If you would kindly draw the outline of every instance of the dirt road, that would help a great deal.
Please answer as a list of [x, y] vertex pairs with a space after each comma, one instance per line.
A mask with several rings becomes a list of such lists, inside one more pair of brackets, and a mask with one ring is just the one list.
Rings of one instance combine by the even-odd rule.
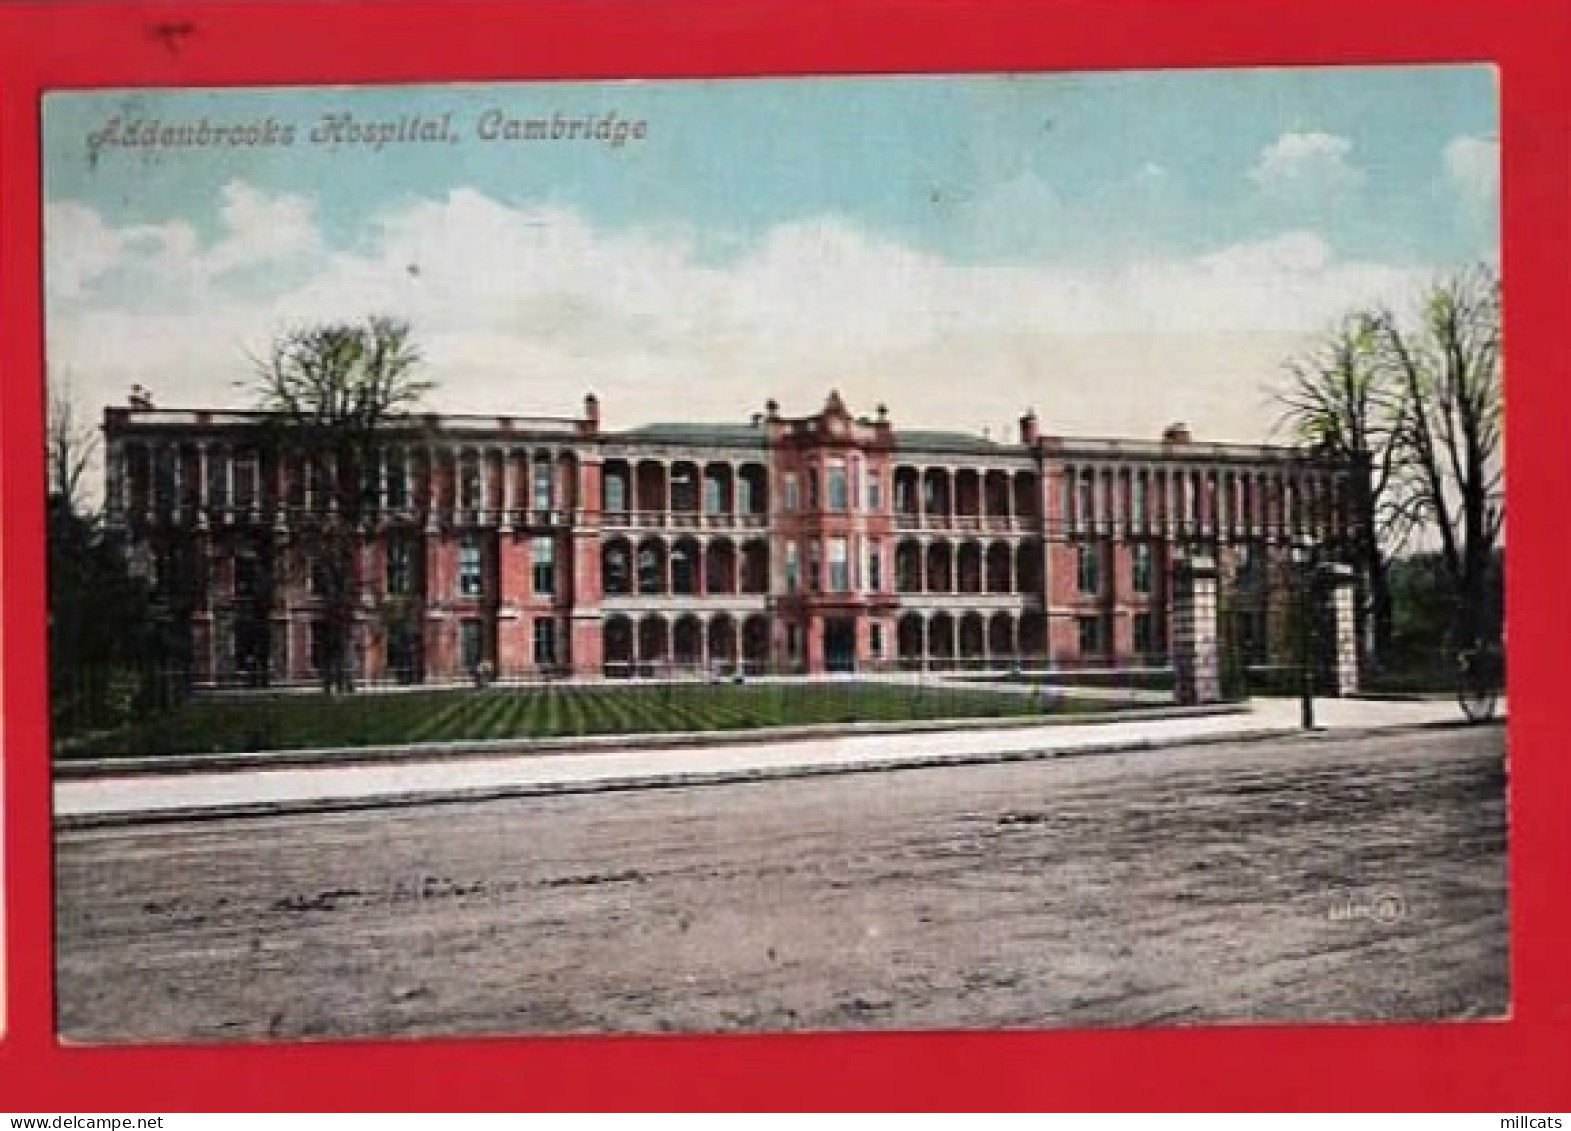
[[71, 1041], [248, 1040], [550, 1031], [1050, 1027], [1258, 1020], [1415, 1019], [1500, 1016], [1508, 1007], [1503, 729], [1487, 728], [1201, 746], [1041, 762], [847, 775], [823, 778], [68, 832], [58, 838], [61, 1032]]

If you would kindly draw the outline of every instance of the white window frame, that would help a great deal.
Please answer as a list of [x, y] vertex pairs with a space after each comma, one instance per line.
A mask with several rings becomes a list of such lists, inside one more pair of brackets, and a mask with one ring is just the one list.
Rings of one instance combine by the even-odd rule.
[[852, 575], [849, 538], [838, 536], [829, 539], [825, 554], [827, 567], [827, 591], [835, 593], [849, 593], [852, 589]]
[[471, 598], [483, 596], [485, 591], [484, 560], [483, 548], [478, 538], [472, 535], [467, 535], [460, 541], [457, 582], [459, 596]]
[[556, 543], [554, 538], [548, 535], [534, 537], [531, 549], [531, 591], [537, 596], [555, 596], [557, 583]]

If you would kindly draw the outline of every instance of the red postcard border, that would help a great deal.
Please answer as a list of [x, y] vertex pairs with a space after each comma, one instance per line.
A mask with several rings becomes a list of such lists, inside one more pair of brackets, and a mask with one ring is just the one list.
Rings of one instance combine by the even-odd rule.
[[[1571, 758], [1564, 757], [1554, 706], [1568, 662], [1571, 615], [1560, 570], [1571, 465], [1564, 455], [1571, 352], [1562, 346], [1571, 240], [1571, 8], [1557, 0], [1485, 4], [1460, 0], [947, 0], [554, 0], [545, 4], [445, 0], [300, 0], [276, 3], [33, 4], [0, 7], [0, 458], [4, 812], [6, 1036], [0, 1043], [0, 1109], [50, 1111], [352, 1110], [645, 1108], [1472, 1109], [1526, 1112], [1571, 1107], [1563, 1050], [1571, 1046]], [[76, 87], [199, 86], [834, 73], [955, 72], [1302, 64], [1485, 62], [1498, 65], [1502, 85], [1510, 570], [1513, 1017], [1507, 1022], [1426, 1026], [1329, 1026], [1105, 1032], [566, 1038], [205, 1048], [69, 1049], [54, 1039], [44, 559], [38, 98], [44, 90]]]

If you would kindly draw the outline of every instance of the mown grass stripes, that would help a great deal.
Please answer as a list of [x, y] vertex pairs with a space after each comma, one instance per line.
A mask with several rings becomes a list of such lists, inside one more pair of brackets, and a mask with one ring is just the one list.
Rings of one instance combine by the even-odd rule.
[[[285, 694], [193, 699], [167, 715], [140, 722], [73, 748], [67, 756], [102, 756], [235, 751], [564, 736], [751, 729], [764, 726], [1024, 715], [1042, 711], [1038, 697], [983, 688], [840, 681], [820, 683], [605, 684], [601, 685], [469, 688], [340, 696]], [[1053, 711], [1088, 710], [1089, 702], [1056, 701]]]

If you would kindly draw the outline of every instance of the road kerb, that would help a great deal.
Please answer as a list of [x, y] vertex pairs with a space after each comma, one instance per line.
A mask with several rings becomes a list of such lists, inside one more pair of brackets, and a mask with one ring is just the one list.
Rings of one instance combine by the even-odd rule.
[[659, 771], [581, 780], [542, 781], [332, 797], [319, 797], [195, 807], [55, 815], [56, 831], [96, 829], [136, 825], [468, 803], [529, 797], [743, 784], [811, 777], [992, 764], [1127, 753], [1168, 748], [1266, 741], [1276, 739], [1344, 740], [1374, 735], [1464, 727], [1466, 722], [1447, 720], [1309, 731], [1279, 725], [1177, 739], [1141, 738], [1073, 748], [1043, 747], [1017, 751], [911, 754], [841, 762], [738, 766], [720, 769]]

